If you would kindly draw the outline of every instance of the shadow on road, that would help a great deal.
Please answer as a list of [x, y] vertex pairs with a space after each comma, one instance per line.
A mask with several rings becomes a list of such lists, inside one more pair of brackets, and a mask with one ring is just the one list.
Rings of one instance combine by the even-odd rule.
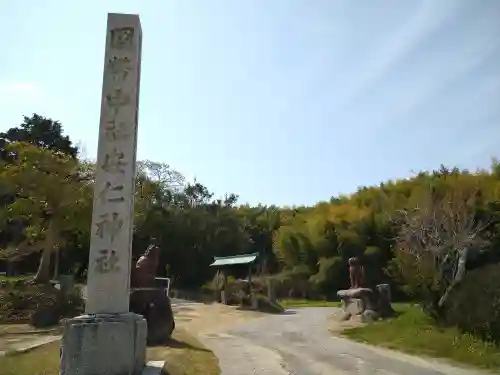
[[182, 342], [172, 338], [165, 344], [161, 345], [152, 345], [148, 347], [165, 347], [179, 349], [189, 349], [193, 350], [206, 352], [210, 352], [210, 350], [203, 348], [198, 347], [185, 342]]
[[251, 307], [240, 307], [236, 307], [237, 312], [238, 311], [245, 311], [256, 312], [271, 315], [294, 315], [298, 312], [295, 310], [286, 310], [283, 312], [267, 311], [263, 309], [262, 310], [250, 308]]

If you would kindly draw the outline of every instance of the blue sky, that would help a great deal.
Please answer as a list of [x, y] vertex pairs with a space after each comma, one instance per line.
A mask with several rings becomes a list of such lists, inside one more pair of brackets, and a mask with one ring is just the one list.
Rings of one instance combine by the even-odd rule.
[[20, 123], [24, 114], [39, 113], [61, 121], [68, 136], [82, 144], [86, 155], [93, 159], [96, 153], [107, 11], [140, 14], [143, 32], [143, 50], [138, 157], [168, 163], [189, 178], [195, 177], [219, 195], [229, 192], [239, 193], [241, 202], [287, 205], [311, 204], [337, 194], [354, 192], [358, 186], [377, 184], [384, 180], [409, 176], [414, 171], [437, 168], [441, 164], [471, 168], [488, 167], [492, 156], [500, 156], [500, 1], [496, 0], [371, 0], [212, 0], [72, 1], [60, 0], [16, 1], [0, 0], [0, 35], [4, 35], [0, 65], [0, 131]]

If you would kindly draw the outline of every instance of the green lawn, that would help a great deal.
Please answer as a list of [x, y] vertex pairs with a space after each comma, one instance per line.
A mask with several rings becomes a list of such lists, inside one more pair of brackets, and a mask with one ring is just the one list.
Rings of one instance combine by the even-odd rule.
[[59, 368], [59, 341], [51, 343], [23, 354], [16, 354], [0, 357], [0, 366], [2, 375], [53, 375], [58, 374]]
[[346, 329], [342, 334], [354, 340], [371, 344], [378, 345], [412, 354], [425, 355], [437, 358], [443, 358], [486, 369], [500, 369], [500, 348], [480, 340], [470, 335], [461, 333], [456, 328], [443, 328], [435, 326], [431, 320], [423, 314], [420, 307], [413, 305], [395, 304], [395, 309], [401, 314], [395, 318], [360, 327]]
[[297, 299], [284, 299], [279, 301], [279, 304], [286, 309], [287, 308], [313, 307], [340, 307], [341, 303], [334, 301], [315, 300]]
[[23, 279], [28, 279], [34, 276], [32, 275], [28, 275], [14, 276], [10, 276], [0, 275], [0, 281], [10, 281], [12, 282], [17, 281]]

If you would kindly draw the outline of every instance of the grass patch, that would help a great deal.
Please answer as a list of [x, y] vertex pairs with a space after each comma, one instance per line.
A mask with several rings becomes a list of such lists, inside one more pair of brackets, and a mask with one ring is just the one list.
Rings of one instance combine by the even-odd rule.
[[418, 355], [425, 355], [430, 357], [447, 359], [469, 365], [486, 369], [500, 369], [500, 348], [490, 343], [485, 342], [468, 334], [462, 333], [455, 328], [448, 328], [438, 327], [421, 311], [420, 307], [413, 305], [395, 304], [394, 308], [399, 313], [397, 317], [361, 327], [349, 328], [343, 331], [343, 335], [357, 341], [363, 342]]
[[56, 341], [33, 350], [26, 353], [12, 354], [4, 357], [0, 357], [0, 366], [2, 375], [56, 375], [59, 371], [59, 353], [60, 345], [59, 341]]
[[[204, 347], [193, 337], [181, 330], [176, 330], [171, 341], [168, 346], [160, 346], [148, 348], [147, 356], [148, 360], [162, 360], [166, 361], [166, 365], [163, 371], [163, 375], [195, 375], [193, 374], [219, 375], [220, 372], [217, 359], [213, 353]], [[0, 357], [0, 371], [1, 375], [57, 375], [59, 372], [59, 352], [60, 344], [58, 341], [43, 346], [25, 353], [13, 354], [4, 357]]]
[[62, 334], [63, 328], [62, 326], [57, 326], [57, 327], [37, 329], [27, 324], [0, 324], [0, 338], [5, 336], [16, 335], [27, 335], [50, 334]]
[[0, 275], [0, 281], [4, 281], [15, 282], [32, 278], [35, 275], [30, 275], [12, 276]]
[[180, 329], [176, 329], [173, 335], [172, 340], [168, 347], [156, 347], [148, 348], [148, 360], [162, 360], [167, 361], [162, 372], [163, 375], [219, 375], [220, 371], [218, 363], [218, 360], [212, 352], [204, 347], [197, 339]]
[[332, 301], [317, 300], [297, 299], [284, 299], [279, 301], [279, 304], [285, 308], [289, 308], [312, 307], [340, 307], [342, 302]]

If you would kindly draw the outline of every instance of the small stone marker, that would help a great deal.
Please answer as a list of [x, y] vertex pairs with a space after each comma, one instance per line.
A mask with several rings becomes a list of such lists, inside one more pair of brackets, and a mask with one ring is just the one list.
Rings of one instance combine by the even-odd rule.
[[108, 14], [101, 111], [92, 221], [87, 287], [86, 315], [74, 318], [66, 322], [62, 343], [60, 375], [137, 375], [143, 370], [145, 363], [147, 327], [144, 317], [129, 312], [129, 298], [132, 236], [134, 204], [135, 174], [142, 36], [140, 21], [138, 15], [118, 14]]

